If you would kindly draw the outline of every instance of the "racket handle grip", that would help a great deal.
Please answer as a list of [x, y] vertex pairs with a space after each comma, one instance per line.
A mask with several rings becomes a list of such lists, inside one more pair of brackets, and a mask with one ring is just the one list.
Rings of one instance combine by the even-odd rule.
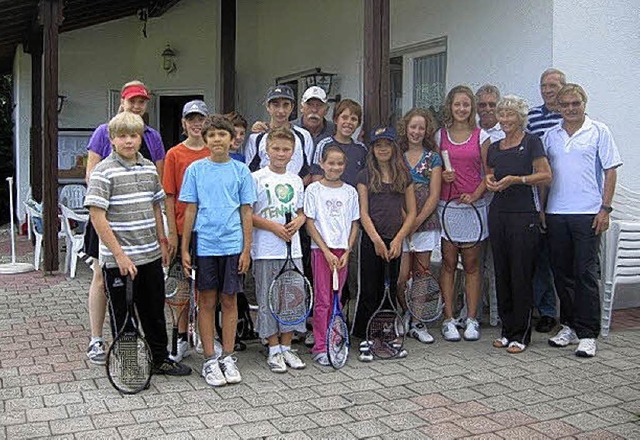
[[286, 224], [290, 223], [292, 219], [292, 215], [291, 212], [286, 212], [285, 215], [285, 224]]
[[333, 286], [332, 286], [334, 291], [338, 291], [339, 289], [339, 281], [337, 268], [334, 267], [333, 272], [332, 280]]
[[177, 346], [178, 332], [178, 328], [173, 328], [172, 331], [172, 344], [171, 355], [175, 357], [177, 354]]
[[442, 158], [445, 166], [445, 170], [447, 171], [451, 171], [453, 170], [450, 159], [449, 154], [450, 153], [446, 150], [445, 150], [441, 152]]

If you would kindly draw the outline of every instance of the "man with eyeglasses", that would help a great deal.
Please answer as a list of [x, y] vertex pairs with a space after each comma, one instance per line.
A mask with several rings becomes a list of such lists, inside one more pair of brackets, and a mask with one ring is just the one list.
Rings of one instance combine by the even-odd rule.
[[[546, 234], [543, 233], [539, 253], [536, 259], [536, 270], [534, 276], [534, 304], [540, 316], [535, 327], [536, 332], [548, 333], [555, 329], [557, 323], [556, 318], [557, 314], [556, 297], [554, 289], [554, 281], [549, 258], [549, 252]], [[562, 121], [562, 117], [558, 110], [556, 99], [557, 92], [566, 84], [566, 78], [563, 72], [553, 67], [544, 71], [540, 78], [540, 92], [544, 102], [539, 106], [531, 108], [528, 114], [527, 132], [543, 138], [546, 132], [556, 126]]]
[[557, 102], [562, 118], [562, 123], [549, 129], [542, 140], [553, 171], [553, 179], [549, 188], [546, 207], [546, 218], [554, 279], [560, 302], [560, 320], [562, 327], [555, 336], [549, 339], [549, 344], [556, 347], [565, 347], [571, 344], [578, 344], [575, 354], [580, 357], [593, 357], [596, 353], [596, 339], [600, 331], [600, 300], [598, 286], [598, 252], [600, 235], [608, 229], [617, 176], [617, 169], [622, 163], [618, 150], [608, 127], [603, 123], [591, 120], [585, 113], [587, 96], [582, 87], [576, 84], [566, 84], [557, 92]]
[[501, 128], [496, 115], [496, 108], [497, 104], [500, 99], [500, 91], [495, 85], [487, 84], [479, 88], [476, 92], [478, 118], [480, 127], [485, 130], [490, 137], [491, 143], [504, 139], [505, 135]]

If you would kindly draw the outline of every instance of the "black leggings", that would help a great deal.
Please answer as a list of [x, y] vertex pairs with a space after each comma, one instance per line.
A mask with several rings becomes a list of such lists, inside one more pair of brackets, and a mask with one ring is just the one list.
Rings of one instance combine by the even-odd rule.
[[[354, 337], [365, 338], [367, 324], [370, 318], [379, 306], [384, 294], [384, 278], [386, 261], [380, 257], [376, 255], [374, 244], [366, 233], [363, 233], [360, 248], [360, 261], [361, 283], [360, 292], [357, 303], [357, 310], [353, 330]], [[389, 262], [391, 300], [395, 305], [396, 299], [397, 283], [400, 264], [400, 258], [396, 258]], [[385, 244], [388, 248], [391, 240], [384, 239]]]

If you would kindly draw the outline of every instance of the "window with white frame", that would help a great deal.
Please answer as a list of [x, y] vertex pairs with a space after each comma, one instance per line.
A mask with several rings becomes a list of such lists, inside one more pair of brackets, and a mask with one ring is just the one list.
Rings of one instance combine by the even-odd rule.
[[439, 39], [399, 49], [393, 51], [390, 61], [391, 71], [391, 107], [393, 111], [393, 122], [397, 121], [402, 115], [414, 107], [421, 107], [430, 109], [439, 120], [445, 95], [446, 75], [446, 37]]

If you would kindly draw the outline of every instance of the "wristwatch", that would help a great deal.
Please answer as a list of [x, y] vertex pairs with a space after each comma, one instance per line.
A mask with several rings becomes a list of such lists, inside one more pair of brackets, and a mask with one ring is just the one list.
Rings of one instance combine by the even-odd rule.
[[602, 204], [600, 208], [600, 209], [604, 211], [608, 214], [610, 214], [613, 210], [613, 208], [611, 206]]

